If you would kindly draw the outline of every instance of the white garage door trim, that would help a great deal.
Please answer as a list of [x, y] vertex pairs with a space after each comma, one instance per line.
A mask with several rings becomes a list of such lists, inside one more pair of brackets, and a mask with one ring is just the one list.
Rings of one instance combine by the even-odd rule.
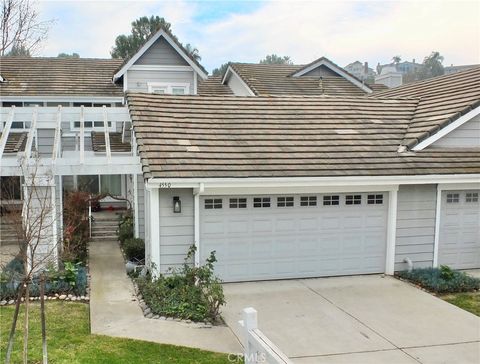
[[[227, 269], [234, 270], [232, 265], [223, 267], [225, 274], [224, 278], [229, 281], [292, 278], [384, 272], [388, 268], [387, 259], [392, 253], [387, 245], [390, 241], [389, 227], [391, 192], [375, 192], [383, 195], [383, 203], [379, 205], [367, 203], [368, 196], [375, 193], [353, 193], [360, 196], [363, 202], [359, 205], [346, 205], [347, 198], [351, 193], [336, 193], [340, 198], [340, 205], [331, 207], [323, 205], [323, 198], [333, 194], [307, 194], [317, 198], [317, 206], [300, 206], [301, 196], [307, 195], [276, 195], [200, 196], [200, 254], [202, 262], [215, 247], [224, 258], [235, 257], [244, 251], [227, 242], [239, 241], [246, 242], [250, 249], [259, 247], [255, 241], [264, 240], [266, 251], [259, 253], [258, 262], [247, 260], [246, 270], [242, 271], [243, 263], [239, 263], [237, 273], [226, 273]], [[302, 242], [306, 244], [306, 248], [315, 251], [332, 248], [330, 259], [338, 261], [342, 268], [333, 265], [328, 272], [325, 260], [323, 265], [319, 265], [320, 256], [298, 255], [292, 257], [289, 253]], [[302, 223], [308, 219], [315, 221], [307, 234], [299, 234], [299, 230], [292, 227], [284, 233], [280, 231], [283, 224]], [[337, 223], [356, 220], [358, 225], [349, 229], [337, 230], [325, 229], [329, 225], [317, 226], [336, 219]], [[240, 209], [229, 208], [230, 198], [247, 198], [247, 207]], [[270, 208], [253, 208], [254, 198], [270, 197]], [[256, 230], [257, 220], [268, 221], [269, 230], [255, 236], [251, 233]], [[232, 217], [243, 227], [236, 230], [236, 234], [227, 232], [225, 225], [231, 223]], [[289, 203], [284, 197], [294, 197], [294, 207], [281, 207], [276, 204]], [[349, 239], [356, 244], [350, 246], [347, 254], [339, 254], [344, 244], [348, 244]], [[326, 235], [328, 230], [331, 234], [330, 239], [322, 239], [322, 232]], [[358, 233], [362, 233], [360, 240], [364, 243], [356, 246]], [[285, 245], [285, 250], [278, 249], [278, 243]], [[303, 271], [303, 264], [310, 264], [310, 268]], [[339, 247], [329, 241], [338, 240]], [[360, 255], [367, 250], [371, 255]], [[275, 254], [278, 255], [274, 261], [270, 258]], [[222, 206], [215, 199], [222, 200]], [[254, 266], [261, 270], [256, 273]], [[356, 253], [353, 248], [360, 249]], [[369, 239], [375, 243], [368, 243]], [[256, 253], [251, 252], [249, 257]], [[238, 261], [230, 258], [232, 262]]]

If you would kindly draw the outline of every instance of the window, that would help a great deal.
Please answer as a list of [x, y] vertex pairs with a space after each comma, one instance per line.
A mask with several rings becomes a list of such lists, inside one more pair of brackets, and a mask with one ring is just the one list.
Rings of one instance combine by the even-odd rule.
[[300, 206], [316, 206], [317, 204], [317, 197], [315, 196], [301, 196], [300, 201]]
[[121, 175], [101, 175], [100, 178], [100, 185], [101, 193], [110, 194], [114, 196], [119, 196], [122, 194], [121, 183]]
[[14, 121], [16, 122], [12, 122], [11, 128], [14, 129], [25, 129], [25, 122], [21, 121]]
[[246, 208], [247, 206], [247, 199], [245, 198], [230, 198], [229, 203], [229, 207], [232, 208]]
[[334, 205], [339, 205], [340, 198], [339, 195], [326, 195], [328, 196], [323, 196], [323, 205], [327, 206]]
[[447, 196], [446, 202], [449, 203], [459, 203], [459, 193], [448, 193]]
[[372, 194], [367, 196], [367, 202], [369, 205], [376, 204], [383, 204], [383, 194]]
[[360, 205], [361, 203], [361, 195], [346, 195], [345, 205]]
[[277, 200], [277, 207], [290, 207], [294, 206], [294, 197], [278, 197]]
[[[104, 127], [104, 122], [102, 121], [94, 121], [96, 122], [88, 121], [84, 121], [84, 128], [90, 128], [88, 129], [97, 128], [103, 129]], [[80, 121], [76, 121], [72, 124], [75, 129], [79, 129], [80, 127]], [[107, 124], [110, 129], [112, 126], [112, 122], [108, 121]]]
[[257, 197], [259, 198], [254, 198], [253, 203], [253, 207], [256, 208], [266, 207], [270, 207], [270, 198], [268, 197]]
[[190, 84], [188, 83], [176, 83], [154, 82], [148, 82], [147, 85], [148, 93], [161, 94], [184, 95], [189, 94]]
[[40, 107], [44, 105], [44, 103], [42, 102], [29, 102], [25, 101], [24, 104], [25, 107], [31, 107], [38, 106]]
[[70, 106], [70, 102], [46, 102], [46, 106], [49, 107], [57, 107], [59, 106], [68, 107]]
[[87, 107], [92, 107], [92, 102], [73, 102], [73, 107], [78, 107], [82, 106]]
[[205, 205], [204, 203], [205, 209], [221, 209], [222, 207], [222, 199], [205, 199]]
[[478, 202], [479, 200], [479, 194], [475, 192], [476, 193], [466, 193], [466, 201], [467, 203]]
[[6, 101], [2, 102], [2, 106], [5, 107], [9, 107], [13, 106], [17, 107], [21, 107], [23, 106], [23, 102], [4, 102]]
[[0, 200], [21, 200], [22, 192], [21, 181], [20, 177], [15, 176], [11, 176], [5, 177], [5, 176], [0, 178]]
[[78, 175], [77, 180], [78, 190], [88, 192], [92, 194], [98, 194], [100, 190], [99, 181], [99, 176], [97, 175]]

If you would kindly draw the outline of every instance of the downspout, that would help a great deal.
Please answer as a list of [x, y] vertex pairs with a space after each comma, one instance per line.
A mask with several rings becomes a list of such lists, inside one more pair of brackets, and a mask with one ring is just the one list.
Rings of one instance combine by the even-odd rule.
[[194, 263], [197, 268], [200, 264], [200, 196], [204, 191], [204, 183], [200, 183], [198, 188], [194, 188], [193, 192], [194, 196], [194, 244], [196, 249], [194, 259]]

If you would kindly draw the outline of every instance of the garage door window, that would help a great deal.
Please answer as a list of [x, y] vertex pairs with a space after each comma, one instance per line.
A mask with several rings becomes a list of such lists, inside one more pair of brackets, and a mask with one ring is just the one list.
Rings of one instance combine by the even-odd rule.
[[345, 205], [359, 205], [361, 204], [361, 200], [362, 196], [360, 195], [346, 195]]
[[466, 201], [467, 203], [471, 203], [478, 202], [478, 193], [466, 193]]
[[221, 209], [222, 207], [222, 199], [206, 199], [205, 202], [205, 209]]
[[229, 201], [229, 207], [232, 208], [246, 208], [247, 206], [247, 199], [245, 198], [231, 198]]
[[373, 194], [367, 196], [367, 202], [369, 205], [378, 204], [383, 204], [383, 194], [377, 194], [373, 195]]
[[268, 197], [260, 197], [258, 198], [254, 198], [254, 202], [253, 204], [254, 208], [262, 208], [270, 207], [270, 198]]
[[315, 196], [301, 196], [300, 201], [300, 205], [305, 207], [306, 206], [316, 206], [317, 204], [317, 197]]
[[277, 200], [277, 207], [293, 207], [294, 205], [294, 198], [292, 197], [278, 197]]
[[459, 203], [459, 194], [457, 193], [450, 193], [446, 195], [448, 196], [447, 197], [446, 202], [449, 203]]
[[329, 195], [327, 196], [323, 196], [323, 205], [327, 206], [334, 205], [339, 205], [340, 200], [340, 196], [338, 195]]

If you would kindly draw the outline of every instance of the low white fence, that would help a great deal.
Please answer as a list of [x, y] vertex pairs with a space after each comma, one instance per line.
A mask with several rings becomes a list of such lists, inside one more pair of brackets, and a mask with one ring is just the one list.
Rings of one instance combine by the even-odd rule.
[[243, 331], [244, 359], [246, 364], [264, 363], [273, 364], [290, 364], [292, 363], [285, 354], [280, 351], [280, 349], [265, 336], [258, 327], [257, 318], [257, 312], [254, 308], [250, 307], [244, 309], [242, 313], [243, 319], [238, 322]]

